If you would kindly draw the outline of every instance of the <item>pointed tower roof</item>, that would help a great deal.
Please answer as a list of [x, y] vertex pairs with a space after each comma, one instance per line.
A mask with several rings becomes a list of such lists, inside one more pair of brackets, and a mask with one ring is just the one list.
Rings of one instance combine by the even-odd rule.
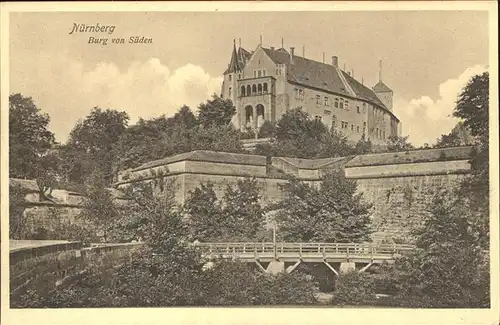
[[373, 91], [377, 93], [388, 92], [392, 92], [392, 91], [387, 85], [382, 82], [382, 60], [380, 60], [379, 63], [379, 80], [377, 84], [373, 87]]
[[392, 92], [392, 90], [384, 83], [380, 80], [373, 88], [374, 91], [378, 93], [385, 92]]
[[229, 66], [227, 71], [225, 72], [227, 73], [231, 73], [236, 72], [241, 70], [240, 62], [238, 58], [238, 54], [236, 49], [235, 40], [233, 40], [233, 49], [231, 58]]

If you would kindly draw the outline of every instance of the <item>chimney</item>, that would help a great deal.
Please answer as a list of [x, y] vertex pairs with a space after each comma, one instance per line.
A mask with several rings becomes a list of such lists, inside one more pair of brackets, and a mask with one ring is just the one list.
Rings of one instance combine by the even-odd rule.
[[275, 47], [271, 46], [270, 48], [273, 52], [275, 49]]
[[305, 47], [303, 44], [302, 51], [302, 57], [306, 58], [305, 57]]
[[321, 62], [325, 63], [325, 52], [323, 52], [323, 61]]
[[332, 65], [336, 67], [338, 67], [338, 57], [336, 56], [332, 56]]
[[354, 69], [352, 69], [352, 76], [354, 79]]
[[293, 60], [295, 47], [290, 47], [290, 63], [293, 64]]

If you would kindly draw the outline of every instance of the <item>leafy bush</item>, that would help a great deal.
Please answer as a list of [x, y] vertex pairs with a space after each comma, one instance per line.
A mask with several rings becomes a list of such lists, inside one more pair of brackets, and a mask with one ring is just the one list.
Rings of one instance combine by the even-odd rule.
[[334, 295], [331, 302], [336, 305], [372, 305], [376, 299], [375, 292], [375, 284], [374, 282], [367, 273], [360, 273], [356, 271], [354, 271], [340, 275], [337, 279], [335, 287]]
[[276, 132], [276, 128], [274, 124], [269, 121], [266, 120], [259, 129], [258, 136], [260, 138], [267, 138], [274, 137]]

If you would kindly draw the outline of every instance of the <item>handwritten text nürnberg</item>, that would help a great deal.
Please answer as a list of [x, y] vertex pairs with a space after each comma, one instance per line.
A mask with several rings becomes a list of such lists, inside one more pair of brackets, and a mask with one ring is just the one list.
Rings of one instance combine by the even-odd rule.
[[[101, 25], [98, 23], [93, 25], [81, 24], [74, 23], [69, 33], [70, 35], [76, 33], [106, 33], [110, 35], [115, 31], [116, 26], [112, 25]], [[152, 38], [141, 36], [130, 36], [127, 41], [123, 38], [112, 38], [110, 43], [117, 44], [122, 44], [126, 43], [133, 44], [149, 44], [153, 43]], [[87, 39], [89, 44], [99, 44], [104, 46], [108, 44], [108, 37], [101, 37], [91, 36]]]

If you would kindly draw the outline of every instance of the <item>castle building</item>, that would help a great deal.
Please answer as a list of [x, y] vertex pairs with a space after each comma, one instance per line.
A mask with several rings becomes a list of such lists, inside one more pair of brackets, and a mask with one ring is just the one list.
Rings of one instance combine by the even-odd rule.
[[283, 48], [265, 48], [260, 44], [251, 53], [240, 46], [237, 48], [234, 41], [230, 62], [224, 76], [221, 94], [223, 98], [231, 99], [237, 110], [232, 122], [237, 129], [258, 129], [265, 121], [276, 122], [286, 110], [300, 107], [313, 118], [321, 121], [329, 128], [340, 132], [353, 142], [358, 141], [364, 135], [376, 145], [384, 145], [390, 136], [401, 136], [401, 123], [393, 112], [393, 91], [381, 81], [381, 65], [378, 82], [372, 89], [357, 81], [350, 73], [338, 68], [338, 56], [332, 56], [330, 64], [316, 61], [299, 56], [295, 52], [292, 46], [289, 52]]

